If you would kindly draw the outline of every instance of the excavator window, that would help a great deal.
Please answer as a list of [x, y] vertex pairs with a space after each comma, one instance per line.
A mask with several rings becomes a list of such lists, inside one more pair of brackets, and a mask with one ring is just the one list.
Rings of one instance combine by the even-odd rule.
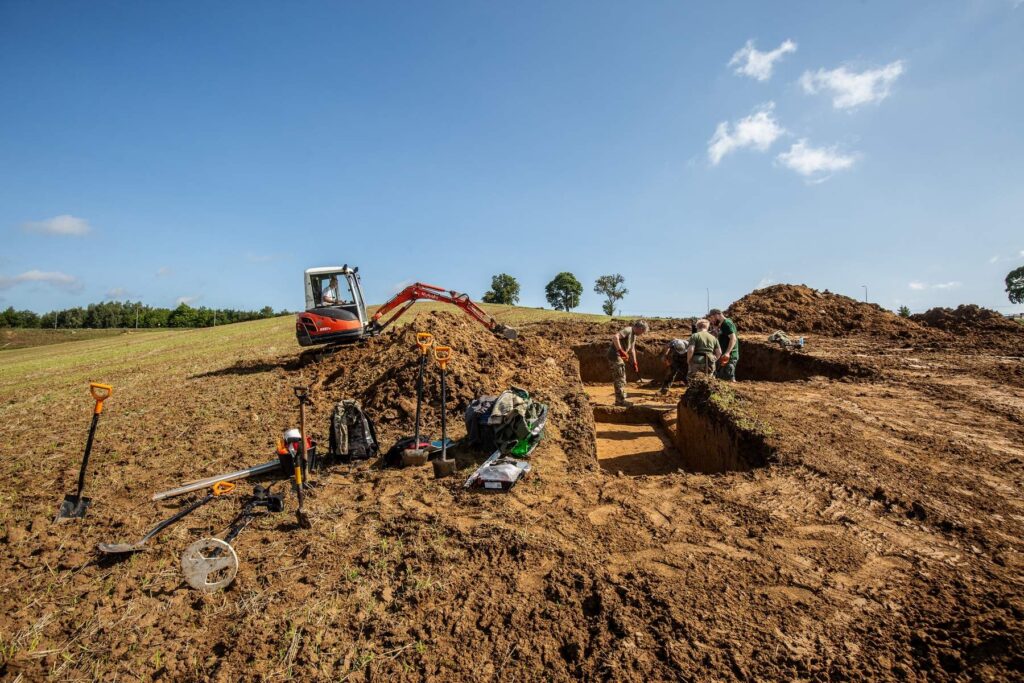
[[337, 278], [336, 286], [331, 286], [331, 274], [312, 278], [312, 285], [314, 301], [317, 306], [341, 306], [346, 307], [353, 306], [355, 302], [351, 298], [351, 293], [348, 286], [347, 278], [344, 278], [344, 284], [342, 284], [343, 278]]

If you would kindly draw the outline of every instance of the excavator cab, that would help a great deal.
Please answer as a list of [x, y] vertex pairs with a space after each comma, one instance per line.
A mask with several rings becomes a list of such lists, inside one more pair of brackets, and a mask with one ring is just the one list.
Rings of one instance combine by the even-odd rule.
[[341, 267], [321, 267], [307, 269], [304, 274], [305, 311], [296, 316], [296, 337], [301, 347], [319, 344], [341, 343], [361, 339], [369, 322], [357, 268], [349, 268], [347, 264]]

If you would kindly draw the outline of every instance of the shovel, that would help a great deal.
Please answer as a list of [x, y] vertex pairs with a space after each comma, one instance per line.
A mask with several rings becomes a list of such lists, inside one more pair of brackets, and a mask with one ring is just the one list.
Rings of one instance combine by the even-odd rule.
[[428, 458], [428, 454], [420, 439], [421, 409], [423, 394], [423, 388], [424, 372], [428, 353], [433, 341], [433, 336], [429, 333], [421, 332], [416, 334], [416, 343], [420, 352], [419, 373], [417, 383], [417, 400], [415, 418], [415, 433], [412, 447], [402, 450], [402, 465], [407, 466], [417, 466], [425, 464]]
[[93, 500], [83, 496], [88, 462], [98, 421], [103, 409], [103, 402], [112, 395], [113, 390], [112, 386], [96, 383], [90, 383], [90, 392], [95, 402], [95, 406], [87, 441], [80, 469], [76, 494], [67, 494], [61, 503], [54, 521], [58, 522], [63, 519], [76, 518], [84, 518]]
[[304, 504], [304, 491], [303, 472], [306, 468], [307, 460], [305, 413], [305, 406], [310, 402], [306, 388], [294, 386], [293, 391], [299, 402], [300, 416], [300, 445], [294, 461], [294, 475], [298, 505], [296, 511], [297, 524], [301, 528], [308, 529], [312, 527], [312, 523], [303, 508]]
[[235, 486], [232, 482], [221, 481], [214, 484], [209, 493], [204, 497], [185, 507], [169, 518], [160, 522], [155, 526], [138, 541], [134, 543], [100, 543], [97, 547], [100, 552], [106, 554], [125, 554], [143, 551], [147, 542], [165, 529], [212, 500], [216, 497], [229, 494], [234, 490]]
[[451, 348], [446, 346], [439, 346], [434, 348], [434, 356], [441, 368], [441, 427], [442, 431], [441, 442], [441, 457], [432, 462], [435, 478], [442, 478], [453, 475], [456, 470], [456, 460], [447, 458], [447, 451], [448, 443], [446, 425], [446, 368], [451, 356]]

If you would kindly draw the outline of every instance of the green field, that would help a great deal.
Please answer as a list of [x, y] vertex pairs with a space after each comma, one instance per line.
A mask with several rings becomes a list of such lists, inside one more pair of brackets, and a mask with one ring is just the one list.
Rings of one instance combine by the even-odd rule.
[[149, 332], [153, 330], [118, 329], [0, 329], [0, 351], [10, 350], [76, 341], [83, 341], [129, 334], [139, 334]]
[[[126, 335], [145, 334], [172, 335], [189, 331], [184, 329], [117, 329], [0, 329], [0, 352], [77, 341], [88, 341]], [[612, 317], [598, 314], [568, 313], [538, 308], [530, 308], [492, 304], [481, 304], [481, 308], [501, 322], [511, 326], [543, 321], [574, 319], [591, 322], [608, 322]], [[407, 323], [419, 312], [443, 310], [458, 311], [452, 305], [433, 302], [420, 302], [395, 323], [400, 325]], [[292, 315], [273, 319], [279, 323], [283, 332], [290, 336]], [[380, 307], [371, 305], [368, 310], [371, 315]]]

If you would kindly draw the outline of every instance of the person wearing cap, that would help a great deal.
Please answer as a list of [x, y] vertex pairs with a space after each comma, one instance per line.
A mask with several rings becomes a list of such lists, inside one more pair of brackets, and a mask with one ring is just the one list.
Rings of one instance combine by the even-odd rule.
[[616, 399], [615, 404], [621, 406], [627, 406], [632, 405], [627, 399], [626, 388], [626, 373], [625, 362], [631, 358], [634, 370], [639, 374], [636, 352], [636, 338], [648, 332], [649, 328], [645, 320], [636, 320], [629, 326], [623, 328], [614, 335], [608, 348], [607, 357], [612, 373]]
[[721, 356], [721, 347], [718, 339], [708, 331], [710, 324], [708, 320], [702, 318], [696, 322], [697, 331], [690, 338], [687, 352], [688, 370], [688, 380], [699, 374], [714, 376], [716, 363]]
[[740, 339], [736, 331], [736, 323], [729, 319], [718, 308], [712, 308], [708, 313], [708, 317], [718, 330], [718, 343], [722, 348], [722, 356], [718, 361], [718, 366], [715, 372], [715, 376], [730, 382], [736, 382], [736, 366], [740, 361]]

